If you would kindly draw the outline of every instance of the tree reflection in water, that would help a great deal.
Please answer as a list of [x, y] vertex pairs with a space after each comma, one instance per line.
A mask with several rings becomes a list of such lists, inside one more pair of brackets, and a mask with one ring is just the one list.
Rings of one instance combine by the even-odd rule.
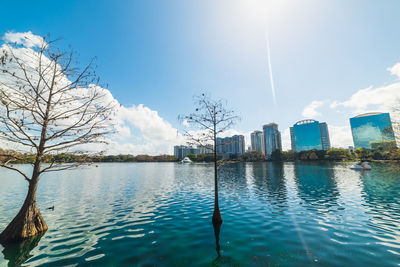
[[221, 225], [223, 224], [213, 224], [215, 238], [216, 244], [216, 251], [218, 255], [218, 259], [221, 256], [220, 251], [219, 237], [220, 233]]
[[18, 243], [15, 243], [3, 244], [4, 249], [3, 249], [2, 253], [4, 254], [4, 258], [9, 261], [8, 262], [8, 266], [20, 266], [26, 261], [34, 255], [30, 254], [30, 252], [38, 245], [40, 240], [44, 234], [44, 233], [41, 234], [36, 236]]

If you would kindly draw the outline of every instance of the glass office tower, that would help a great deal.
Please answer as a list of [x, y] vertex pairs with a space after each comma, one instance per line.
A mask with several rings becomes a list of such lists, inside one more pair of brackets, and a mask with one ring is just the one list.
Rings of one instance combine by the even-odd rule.
[[281, 135], [278, 129], [278, 125], [274, 123], [270, 123], [263, 126], [264, 143], [264, 147], [266, 159], [271, 159], [272, 152], [276, 150], [282, 151], [281, 140]]
[[321, 136], [322, 150], [329, 150], [331, 146], [330, 145], [330, 139], [329, 134], [328, 127], [326, 123], [327, 122], [321, 122], [323, 123], [319, 123], [320, 131]]
[[321, 150], [330, 150], [330, 141], [328, 127], [326, 123], [324, 122], [321, 123], [315, 120], [303, 120], [298, 122], [294, 126], [290, 128], [291, 138], [291, 142], [292, 150], [299, 152], [306, 151], [314, 149]]
[[350, 118], [350, 122], [354, 145], [355, 149], [356, 148], [378, 149], [379, 148], [388, 149], [396, 147], [396, 142], [394, 133], [389, 113], [382, 113], [376, 112], [374, 113], [369, 113], [363, 114]]
[[264, 154], [264, 136], [262, 131], [257, 130], [251, 133], [251, 150], [259, 153]]

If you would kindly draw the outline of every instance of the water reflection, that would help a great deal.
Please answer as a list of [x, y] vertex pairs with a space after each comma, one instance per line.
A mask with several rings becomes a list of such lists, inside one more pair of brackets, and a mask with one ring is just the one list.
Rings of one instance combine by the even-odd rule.
[[235, 195], [242, 195], [243, 190], [248, 193], [247, 178], [246, 174], [247, 170], [245, 163], [236, 163], [234, 164], [229, 164], [222, 166], [219, 170], [219, 187], [229, 189], [230, 192]]
[[270, 205], [277, 207], [279, 211], [283, 211], [287, 206], [287, 192], [285, 182], [285, 178], [283, 166], [283, 163], [277, 162], [267, 162], [263, 163], [256, 163], [251, 165], [255, 189], [255, 193], [260, 200], [267, 200]]
[[318, 163], [295, 163], [294, 166], [295, 181], [299, 197], [308, 205], [308, 208], [317, 209], [323, 211], [329, 211], [330, 208], [338, 205], [337, 202], [340, 195], [335, 178], [333, 167], [328, 162], [322, 165]]
[[[387, 171], [388, 165], [373, 164], [373, 171], [365, 173], [349, 170], [350, 163], [329, 164], [293, 163], [243, 163], [224, 166], [220, 171], [220, 206], [225, 228], [211, 228], [211, 218], [213, 210], [213, 164], [176, 164], [172, 163], [114, 164], [99, 164], [99, 168], [89, 168], [43, 177], [39, 186], [38, 202], [50, 229], [40, 241], [40, 245], [30, 251], [29, 247], [36, 247], [35, 242], [14, 248], [7, 247], [0, 255], [0, 266], [24, 264], [31, 266], [190, 266], [207, 266], [211, 263], [218, 266], [365, 266], [373, 266], [378, 262], [383, 266], [395, 266], [399, 263], [400, 243], [400, 182], [398, 172]], [[0, 231], [10, 221], [24, 199], [26, 188], [25, 181], [0, 170]], [[55, 205], [55, 211], [50, 211], [42, 208]]]
[[219, 258], [221, 256], [220, 251], [220, 243], [219, 241], [220, 231], [222, 224], [213, 224], [214, 233], [216, 244], [216, 251]]
[[4, 244], [4, 249], [2, 250], [3, 256], [4, 254], [4, 259], [8, 260], [8, 266], [12, 267], [16, 266], [20, 266], [27, 260], [32, 257], [31, 251], [38, 245], [40, 240], [44, 234], [44, 233], [30, 239], [27, 239], [23, 241], [18, 243]]
[[[389, 247], [388, 251], [396, 255], [400, 255], [400, 196], [400, 185], [397, 171], [389, 168], [383, 164], [375, 164], [371, 172], [360, 173], [360, 179], [363, 187], [362, 196], [367, 206], [368, 213], [371, 217], [369, 221], [370, 232], [375, 239], [377, 239], [377, 243]], [[380, 179], [375, 179], [377, 175]]]

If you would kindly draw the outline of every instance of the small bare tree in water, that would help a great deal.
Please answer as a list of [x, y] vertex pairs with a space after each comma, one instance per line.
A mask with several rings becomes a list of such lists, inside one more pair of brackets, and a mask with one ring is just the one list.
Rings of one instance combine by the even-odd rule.
[[239, 117], [235, 115], [235, 112], [226, 108], [226, 101], [220, 100], [213, 100], [204, 94], [200, 96], [195, 97], [195, 103], [196, 107], [195, 112], [188, 115], [182, 116], [179, 119], [184, 120], [190, 125], [194, 125], [197, 131], [186, 131], [185, 136], [187, 137], [189, 145], [196, 145], [200, 147], [207, 147], [208, 149], [211, 143], [214, 157], [214, 177], [215, 191], [214, 210], [212, 220], [213, 225], [221, 225], [223, 220], [219, 209], [218, 192], [218, 168], [222, 165], [221, 161], [218, 161], [217, 146], [222, 144], [217, 144], [217, 136], [231, 128], [239, 119]]
[[104, 142], [104, 137], [113, 131], [111, 120], [114, 113], [114, 103], [108, 91], [94, 84], [99, 82], [91, 63], [83, 69], [74, 68], [74, 52], [66, 52], [53, 48], [54, 42], [47, 42], [39, 36], [34, 36], [35, 40], [29, 40], [30, 35], [15, 43], [4, 42], [0, 49], [0, 139], [20, 150], [34, 154], [32, 174], [28, 175], [12, 164], [18, 158], [17, 154], [9, 153], [1, 155], [0, 166], [18, 172], [29, 184], [27, 196], [21, 208], [16, 216], [0, 235], [0, 243], [6, 243], [18, 241], [44, 233], [48, 228], [36, 204], [36, 195], [39, 179], [43, 173], [64, 170], [76, 167], [80, 163], [72, 164], [59, 164], [55, 162], [43, 164], [44, 158], [72, 148], [79, 145]]

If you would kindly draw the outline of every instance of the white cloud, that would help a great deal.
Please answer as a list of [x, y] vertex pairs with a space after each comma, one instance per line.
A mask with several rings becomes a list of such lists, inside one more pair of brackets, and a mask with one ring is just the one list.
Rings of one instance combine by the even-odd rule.
[[399, 104], [400, 98], [400, 83], [398, 82], [389, 85], [375, 88], [371, 86], [367, 88], [359, 90], [355, 93], [347, 100], [342, 102], [335, 101], [329, 106], [334, 109], [339, 108], [348, 108], [351, 115], [353, 115], [373, 111], [383, 111], [388, 112], [392, 110], [392, 108]]
[[286, 128], [283, 132], [281, 136], [282, 148], [282, 150], [291, 150], [291, 146], [290, 133], [290, 128]]
[[398, 63], [393, 66], [387, 69], [389, 72], [390, 70], [391, 75], [395, 75], [396, 76], [400, 79], [400, 63]]
[[353, 143], [351, 130], [349, 125], [347, 126], [342, 126], [328, 125], [329, 133], [330, 137], [331, 147], [342, 148], [348, 148], [349, 146], [353, 146]]
[[30, 31], [22, 33], [9, 32], [5, 33], [5, 34], [3, 38], [5, 43], [14, 43], [22, 45], [28, 48], [37, 47], [38, 47], [42, 46], [45, 42], [44, 38], [40, 36], [32, 34], [32, 33], [33, 32]]
[[[151, 109], [141, 104], [126, 107], [120, 104], [113, 96], [109, 90], [92, 84], [87, 88], [76, 88], [68, 97], [78, 96], [82, 97], [95, 92], [100, 92], [103, 96], [100, 101], [92, 104], [97, 105], [103, 105], [111, 102], [116, 108], [115, 114], [112, 118], [115, 125], [116, 133], [105, 138], [109, 145], [103, 144], [88, 144], [79, 147], [79, 150], [83, 150], [92, 152], [103, 151], [108, 154], [128, 153], [131, 154], [172, 154], [174, 145], [184, 143], [184, 138], [172, 125], [160, 116], [157, 111]], [[38, 81], [36, 70], [39, 62], [37, 53], [33, 48], [36, 46], [41, 45], [44, 41], [42, 37], [34, 35], [30, 32], [22, 33], [13, 33], [7, 32], [3, 39], [5, 43], [16, 43], [17, 46], [8, 46], [4, 44], [0, 47], [0, 52], [12, 49], [13, 54], [23, 59], [28, 71], [32, 74], [31, 80]], [[65, 75], [60, 75], [57, 84], [61, 87], [70, 83]], [[20, 75], [14, 61], [7, 62], [6, 68], [12, 68], [16, 76]], [[76, 118], [69, 117], [63, 121], [57, 121], [57, 126], [68, 125]], [[13, 82], [9, 75], [0, 74], [0, 82], [6, 83]], [[0, 142], [1, 147], [15, 148], [14, 144], [7, 144]], [[59, 113], [65, 111], [63, 105], [52, 111]], [[50, 60], [44, 56], [43, 59], [47, 64], [52, 64]], [[48, 91], [43, 88], [43, 96]], [[67, 109], [72, 109], [69, 105]]]
[[[155, 154], [166, 153], [172, 153], [173, 146], [184, 142], [183, 136], [168, 122], [159, 116], [158, 112], [151, 109], [141, 104], [137, 105], [134, 105], [128, 108], [123, 106], [120, 107], [118, 115], [120, 125], [124, 128], [128, 126], [137, 129], [140, 133], [140, 137], [135, 139], [140, 145], [136, 144], [135, 148], [140, 148], [141, 153]], [[130, 153], [136, 153], [134, 150]]]
[[305, 107], [302, 113], [302, 116], [305, 118], [314, 118], [322, 115], [321, 113], [316, 110], [326, 103], [326, 101], [312, 101], [309, 105]]
[[[394, 107], [399, 107], [400, 103], [400, 82], [396, 82], [391, 84], [379, 87], [370, 86], [367, 88], [358, 90], [358, 91], [351, 95], [349, 99], [344, 101], [333, 101], [330, 106], [332, 109], [347, 108], [352, 115], [368, 112], [375, 111], [388, 112], [392, 111]], [[397, 75], [400, 79], [400, 62], [387, 69], [392, 75]]]
[[[330, 106], [333, 109], [347, 113], [349, 117], [368, 112], [389, 112], [393, 123], [393, 127], [397, 128], [400, 120], [400, 82], [396, 82], [380, 87], [375, 87], [371, 86], [367, 88], [359, 90], [351, 95], [349, 99], [341, 102], [337, 101], [332, 102]], [[387, 69], [391, 74], [400, 77], [400, 62]], [[400, 140], [399, 132], [397, 129], [396, 139]]]

